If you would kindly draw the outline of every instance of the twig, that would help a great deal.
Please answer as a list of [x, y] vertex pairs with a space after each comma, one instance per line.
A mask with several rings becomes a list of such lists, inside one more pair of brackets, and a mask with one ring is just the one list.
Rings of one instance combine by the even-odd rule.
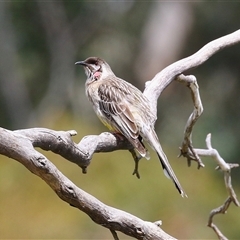
[[214, 231], [220, 240], [227, 240], [227, 238], [223, 235], [219, 229], [213, 222], [213, 217], [217, 214], [221, 214], [219, 213], [225, 214], [232, 201], [232, 200], [229, 196], [226, 201], [225, 200], [224, 204], [217, 208], [212, 210], [210, 213], [209, 220], [208, 219], [208, 224], [207, 226], [211, 227]]
[[221, 169], [223, 171], [224, 175], [224, 180], [227, 191], [232, 200], [236, 206], [240, 206], [239, 202], [238, 201], [234, 190], [231, 183], [231, 168], [234, 168], [239, 166], [239, 164], [226, 163], [225, 161], [220, 155], [216, 149], [212, 148], [211, 139], [211, 134], [209, 133], [206, 138], [206, 143], [207, 149], [194, 149], [194, 150], [198, 155], [203, 156], [209, 156], [213, 158], [218, 165], [217, 169]]
[[211, 134], [208, 134], [206, 138], [206, 143], [207, 149], [194, 149], [194, 150], [198, 155], [203, 156], [209, 156], [213, 158], [218, 165], [217, 170], [220, 169], [223, 171], [224, 175], [224, 180], [227, 191], [229, 195], [229, 196], [225, 202], [219, 207], [211, 211], [210, 214], [208, 222], [208, 226], [212, 228], [215, 232], [217, 235], [219, 239], [223, 240], [227, 239], [213, 222], [213, 217], [217, 214], [222, 213], [226, 213], [227, 210], [230, 205], [231, 201], [232, 202], [238, 207], [240, 206], [239, 201], [238, 203], [237, 197], [231, 183], [231, 168], [234, 168], [239, 166], [239, 164], [229, 164], [225, 162], [225, 161], [220, 155], [216, 149], [212, 148], [211, 139]]
[[190, 166], [192, 160], [197, 161], [198, 165], [198, 170], [200, 167], [204, 167], [204, 165], [199, 157], [195, 152], [192, 143], [192, 135], [193, 127], [202, 113], [203, 112], [203, 108], [200, 96], [199, 90], [199, 86], [198, 86], [196, 77], [191, 75], [189, 76], [185, 76], [182, 74], [176, 78], [176, 80], [185, 85], [191, 90], [191, 94], [194, 106], [194, 107], [193, 111], [188, 120], [185, 127], [184, 134], [184, 138], [182, 143], [182, 147], [180, 149], [181, 153], [180, 153], [179, 157], [182, 156], [186, 157], [188, 161], [188, 165]]

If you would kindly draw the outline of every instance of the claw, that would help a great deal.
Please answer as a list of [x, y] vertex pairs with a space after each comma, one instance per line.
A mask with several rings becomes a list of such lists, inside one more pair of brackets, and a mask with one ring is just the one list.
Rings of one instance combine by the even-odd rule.
[[131, 153], [133, 157], [135, 164], [134, 170], [132, 174], [132, 175], [136, 175], [137, 178], [140, 179], [140, 175], [138, 169], [139, 162], [142, 157], [137, 155], [135, 151], [133, 150], [135, 149], [132, 149], [128, 151], [132, 152]]

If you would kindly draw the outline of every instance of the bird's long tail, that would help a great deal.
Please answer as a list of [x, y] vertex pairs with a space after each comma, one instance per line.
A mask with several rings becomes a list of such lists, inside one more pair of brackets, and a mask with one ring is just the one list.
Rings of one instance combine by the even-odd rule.
[[174, 182], [175, 186], [181, 195], [183, 197], [187, 197], [187, 196], [183, 189], [174, 172], [168, 161], [168, 160], [165, 154], [162, 150], [163, 149], [157, 150], [156, 148], [157, 154], [158, 156], [160, 161], [163, 168], [164, 174]]
[[158, 156], [164, 171], [165, 175], [173, 181], [177, 189], [181, 195], [183, 197], [187, 197], [187, 196], [183, 189], [174, 172], [171, 166], [170, 165], [166, 155], [165, 154], [162, 149], [160, 143], [156, 134], [154, 130], [151, 129], [147, 134], [148, 142], [153, 149], [157, 152]]

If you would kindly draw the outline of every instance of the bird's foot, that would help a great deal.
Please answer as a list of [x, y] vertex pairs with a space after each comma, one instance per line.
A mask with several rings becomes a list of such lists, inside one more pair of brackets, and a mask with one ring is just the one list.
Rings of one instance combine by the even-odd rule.
[[128, 151], [132, 152], [131, 153], [133, 157], [135, 164], [134, 170], [132, 174], [132, 175], [136, 175], [137, 178], [140, 179], [140, 175], [138, 170], [139, 162], [142, 157], [137, 155], [135, 151], [133, 150], [135, 149], [132, 149]]

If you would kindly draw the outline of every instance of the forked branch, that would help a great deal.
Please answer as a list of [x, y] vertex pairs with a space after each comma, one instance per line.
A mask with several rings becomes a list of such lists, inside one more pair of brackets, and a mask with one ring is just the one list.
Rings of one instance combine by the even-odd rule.
[[16, 160], [25, 166], [30, 171], [44, 180], [63, 201], [67, 202], [71, 206], [75, 207], [87, 214], [94, 222], [111, 230], [111, 233], [114, 233], [114, 237], [117, 239], [116, 231], [120, 231], [128, 235], [138, 239], [144, 239], [148, 240], [153, 239], [175, 239], [167, 234], [160, 228], [159, 224], [148, 222], [123, 211], [111, 207], [104, 204], [89, 194], [79, 188], [66, 177], [43, 155], [37, 151], [36, 151], [34, 147], [40, 147], [45, 150], [49, 150], [64, 156], [71, 160], [75, 160], [76, 157], [83, 158], [87, 155], [71, 140], [71, 136], [77, 133], [74, 131], [69, 131], [65, 132], [61, 131], [55, 131], [43, 128], [12, 131], [0, 128], [0, 154], [4, 155]]
[[196, 77], [191, 75], [192, 76], [185, 76], [182, 74], [178, 76], [177, 75], [176, 80], [185, 85], [190, 89], [194, 107], [193, 111], [188, 120], [185, 127], [184, 133], [184, 137], [180, 151], [181, 151], [179, 156], [183, 156], [187, 158], [188, 164], [189, 167], [191, 165], [191, 161], [197, 161], [198, 165], [198, 170], [200, 167], [204, 167], [204, 165], [201, 160], [200, 158], [195, 152], [193, 148], [192, 141], [192, 135], [193, 127], [202, 113], [203, 112], [203, 108], [200, 96], [199, 90], [199, 86], [198, 86]]
[[232, 201], [238, 208], [240, 205], [234, 190], [232, 186], [231, 179], [231, 169], [237, 167], [239, 167], [239, 164], [235, 164], [227, 163], [225, 161], [220, 155], [216, 149], [212, 148], [211, 139], [211, 134], [208, 134], [206, 138], [206, 143], [207, 149], [194, 149], [197, 154], [201, 156], [209, 156], [213, 158], [217, 164], [218, 165], [216, 169], [219, 170], [219, 169], [223, 172], [224, 176], [224, 180], [226, 189], [229, 195], [226, 201], [219, 207], [211, 211], [209, 216], [208, 225], [210, 227], [214, 230], [217, 235], [219, 239], [223, 240], [227, 239], [213, 222], [213, 217], [217, 214], [221, 213], [225, 214], [231, 203]]
[[239, 203], [231, 182], [231, 169], [239, 166], [239, 164], [231, 164], [226, 163], [224, 159], [220, 155], [217, 150], [212, 148], [211, 139], [211, 134], [208, 134], [206, 138], [206, 143], [207, 149], [197, 149], [193, 148], [191, 135], [192, 136], [193, 127], [201, 114], [203, 113], [203, 108], [200, 96], [199, 89], [196, 78], [193, 76], [185, 76], [182, 74], [177, 77], [176, 80], [186, 85], [191, 91], [192, 98], [194, 107], [194, 109], [187, 122], [184, 132], [184, 138], [182, 144], [180, 156], [183, 156], [187, 158], [188, 164], [190, 166], [192, 161], [197, 161], [199, 168], [204, 166], [200, 157], [204, 157], [208, 156], [213, 158], [218, 165], [216, 169], [218, 170], [220, 169], [224, 174], [224, 180], [227, 191], [229, 195], [228, 199], [223, 203], [223, 205], [211, 211], [208, 222], [208, 226], [212, 228], [217, 235], [219, 239], [223, 240], [227, 239], [222, 233], [218, 227], [213, 223], [213, 217], [217, 214], [221, 213], [225, 213], [232, 202], [239, 207]]

